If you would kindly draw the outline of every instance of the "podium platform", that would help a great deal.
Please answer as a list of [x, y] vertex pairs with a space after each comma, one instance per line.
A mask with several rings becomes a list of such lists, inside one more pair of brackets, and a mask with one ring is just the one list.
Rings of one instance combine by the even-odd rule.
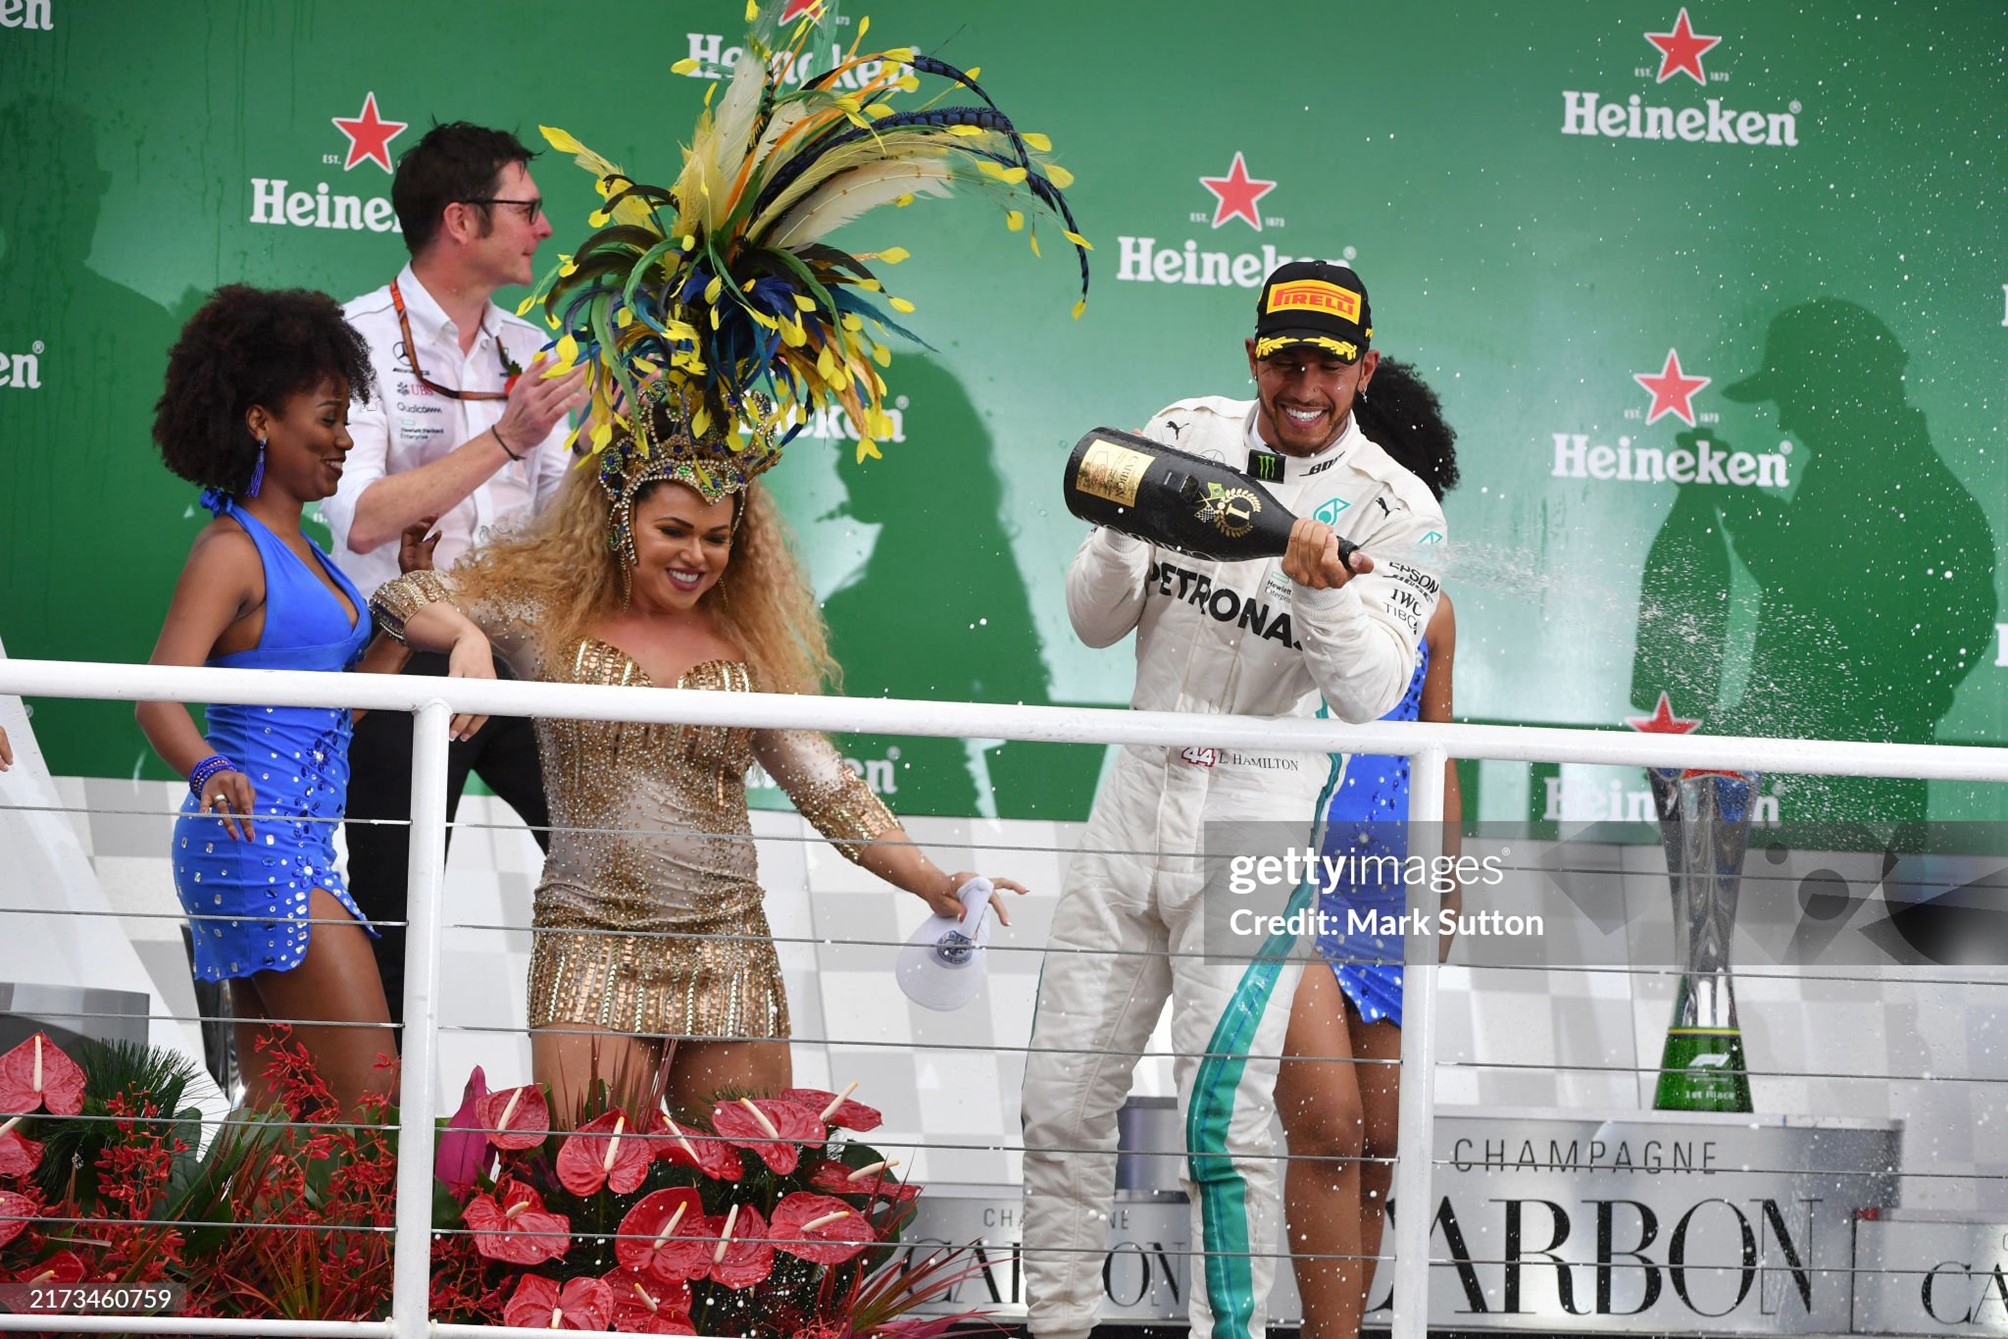
[[[1901, 1123], [1828, 1117], [1627, 1111], [1583, 1113], [1444, 1108], [1436, 1125], [1430, 1319], [1432, 1329], [1573, 1333], [1847, 1334], [1855, 1327], [1857, 1231], [1896, 1207]], [[1192, 1249], [1189, 1209], [1183, 1193], [1160, 1187], [1118, 1191], [1103, 1268], [1105, 1323], [1157, 1326], [1184, 1322]], [[1025, 1316], [1018, 1189], [929, 1184], [905, 1239], [917, 1249], [973, 1243], [981, 1269], [939, 1311], [985, 1308], [1006, 1323]], [[1301, 1313], [1289, 1267], [1279, 1260], [1271, 1324], [1295, 1325]], [[1137, 1169], [1178, 1162], [1162, 1148], [1128, 1150], [1122, 1183], [1134, 1187], [1158, 1179]], [[1385, 1324], [1393, 1269], [1384, 1260], [1371, 1291], [1368, 1325]], [[1174, 1130], [1177, 1123], [1146, 1119], [1130, 1129]], [[1960, 1274], [1967, 1292], [1985, 1282]], [[1940, 1309], [1964, 1312], [1970, 1299]]]

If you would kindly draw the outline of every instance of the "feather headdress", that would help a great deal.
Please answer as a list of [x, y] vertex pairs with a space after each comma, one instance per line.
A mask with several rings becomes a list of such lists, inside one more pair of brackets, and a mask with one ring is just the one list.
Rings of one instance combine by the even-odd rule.
[[[645, 185], [562, 130], [542, 126], [546, 141], [594, 174], [603, 202], [589, 220], [598, 230], [542, 278], [519, 312], [542, 302], [561, 368], [588, 366], [592, 410], [585, 420], [585, 451], [599, 453], [618, 437], [625, 452], [651, 449], [635, 421], [645, 415], [679, 419], [690, 451], [711, 457], [690, 481], [715, 497], [767, 467], [812, 410], [840, 404], [859, 427], [858, 458], [874, 457], [891, 424], [883, 408], [889, 333], [912, 338], [897, 322], [914, 304], [886, 292], [874, 269], [907, 258], [899, 246], [854, 255], [824, 240], [834, 229], [877, 207], [974, 189], [996, 198], [1012, 231], [1028, 228], [1027, 212], [1050, 211], [1079, 255], [1082, 311], [1088, 284], [1087, 250], [1062, 192], [1072, 176], [1048, 160], [1050, 140], [1017, 129], [968, 72], [902, 47], [859, 55], [857, 42], [829, 69], [789, 87], [826, 6], [812, 3], [783, 48], [774, 41], [781, 10], [803, 5], [772, 0], [764, 17], [756, 0], [746, 13], [755, 30], [711, 90], [673, 185]], [[976, 102], [899, 110], [892, 100], [918, 91], [925, 76]], [[637, 476], [630, 462], [605, 462], [628, 482]], [[698, 72], [698, 61], [672, 66], [679, 75]]]

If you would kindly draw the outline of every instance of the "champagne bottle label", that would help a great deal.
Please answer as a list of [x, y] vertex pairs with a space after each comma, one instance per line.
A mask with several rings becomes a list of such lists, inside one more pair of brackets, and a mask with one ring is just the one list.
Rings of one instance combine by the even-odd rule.
[[1137, 490], [1155, 456], [1098, 438], [1087, 447], [1074, 478], [1074, 486], [1082, 492], [1128, 507], [1135, 507]]

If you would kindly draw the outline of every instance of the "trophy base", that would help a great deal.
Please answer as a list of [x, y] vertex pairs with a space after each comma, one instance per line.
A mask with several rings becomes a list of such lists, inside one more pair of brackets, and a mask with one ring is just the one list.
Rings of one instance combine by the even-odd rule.
[[1739, 1029], [1673, 1027], [1668, 1030], [1654, 1104], [1655, 1110], [1747, 1113], [1753, 1110], [1743, 1043]]

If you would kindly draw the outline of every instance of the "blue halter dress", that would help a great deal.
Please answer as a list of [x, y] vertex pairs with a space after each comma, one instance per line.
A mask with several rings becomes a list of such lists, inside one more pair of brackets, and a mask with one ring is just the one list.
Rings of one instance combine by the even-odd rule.
[[[351, 712], [343, 709], [216, 704], [208, 707], [206, 737], [212, 749], [232, 759], [251, 782], [256, 796], [251, 841], [233, 838], [219, 818], [200, 813], [194, 795], [185, 799], [174, 829], [172, 852], [177, 892], [192, 925], [196, 976], [206, 982], [292, 969], [303, 960], [310, 940], [309, 892], [318, 887], [331, 893], [368, 929], [335, 868], [334, 836], [345, 809]], [[317, 545], [313, 551], [320, 566], [342, 589], [359, 615], [354, 623], [324, 582], [260, 521], [225, 498], [204, 497], [205, 504], [239, 524], [257, 545], [266, 589], [264, 629], [254, 649], [210, 659], [207, 665], [230, 668], [342, 671], [356, 663], [373, 630], [365, 599]]]
[[[1400, 877], [1346, 877], [1329, 889], [1321, 878], [1319, 953], [1331, 966], [1343, 991], [1367, 1023], [1391, 1018], [1398, 1028], [1402, 1022], [1403, 937], [1348, 929], [1363, 914], [1379, 919], [1404, 915], [1406, 890]], [[1349, 870], [1378, 870], [1371, 858], [1385, 855], [1404, 861], [1408, 853], [1407, 830], [1411, 759], [1404, 756], [1348, 755], [1339, 758], [1319, 845], [1322, 858], [1347, 857]], [[1382, 720], [1417, 721], [1429, 656], [1428, 642], [1420, 643], [1417, 669], [1402, 700]]]

